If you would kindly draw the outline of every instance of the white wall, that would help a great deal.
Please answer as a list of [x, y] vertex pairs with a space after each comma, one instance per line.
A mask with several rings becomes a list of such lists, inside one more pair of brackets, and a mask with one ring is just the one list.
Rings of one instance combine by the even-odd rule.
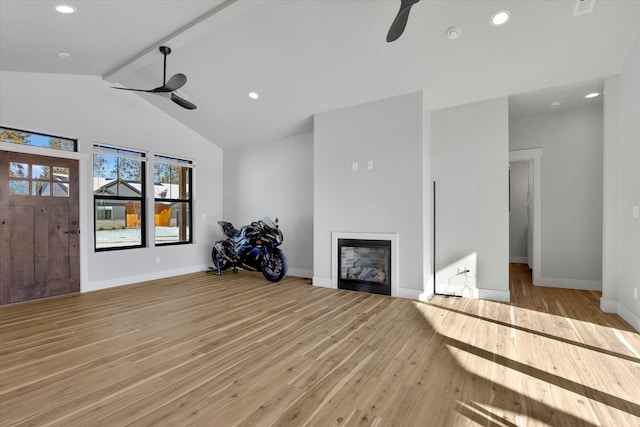
[[614, 101], [619, 101], [618, 105], [607, 105], [607, 124], [612, 126], [619, 125], [619, 131], [612, 130], [607, 133], [605, 165], [606, 182], [605, 202], [614, 204], [605, 206], [606, 221], [604, 230], [605, 248], [606, 252], [603, 257], [606, 267], [607, 281], [603, 286], [603, 296], [601, 307], [606, 311], [616, 312], [640, 331], [640, 301], [636, 295], [640, 290], [640, 218], [634, 218], [632, 214], [634, 206], [640, 206], [640, 38], [639, 36], [620, 74], [618, 79], [608, 79], [606, 88], [610, 91]]
[[[509, 301], [509, 279], [508, 274], [509, 252], [508, 185], [508, 102], [507, 97], [432, 111], [432, 174], [437, 184], [436, 235], [436, 288], [438, 292], [459, 293], [497, 300]], [[455, 276], [458, 267], [470, 267], [472, 271], [466, 277]], [[470, 289], [463, 289], [465, 283]]]
[[510, 124], [510, 150], [517, 150], [542, 147], [545, 156], [541, 159], [541, 207], [542, 211], [541, 226], [541, 277], [538, 285], [597, 290], [601, 289], [602, 277], [602, 227], [603, 147], [603, 101], [597, 100], [585, 100], [585, 106], [567, 110], [561, 108], [530, 116], [512, 117]]
[[510, 163], [510, 183], [509, 236], [509, 254], [510, 262], [524, 263], [528, 263], [529, 209], [528, 203], [529, 195], [529, 161], [519, 161]]
[[[222, 216], [222, 151], [210, 142], [134, 94], [112, 89], [98, 77], [32, 73], [0, 72], [0, 125], [78, 139], [80, 156], [81, 290], [86, 291], [184, 273], [205, 270], [210, 263], [210, 251], [217, 234], [217, 226], [214, 220]], [[159, 247], [153, 247], [153, 209], [148, 209], [148, 248], [103, 252], [94, 252], [92, 181], [92, 146], [96, 142], [147, 151], [151, 155], [161, 153], [195, 160], [193, 219], [194, 244]], [[153, 175], [148, 173], [148, 185], [152, 185]], [[160, 264], [156, 264], [156, 257], [160, 257]]]
[[[331, 232], [397, 233], [399, 237], [399, 296], [419, 298], [429, 278], [424, 278], [424, 264], [430, 262], [430, 255], [424, 245], [423, 228], [425, 199], [429, 194], [425, 184], [423, 159], [428, 148], [429, 132], [422, 92], [419, 92], [317, 114], [314, 120], [314, 285], [331, 286]], [[352, 171], [352, 162], [358, 162], [358, 171]], [[367, 169], [368, 160], [373, 161], [373, 169]]]
[[284, 242], [281, 248], [285, 254], [288, 266], [288, 274], [309, 278], [313, 276], [313, 134], [307, 133], [262, 145], [234, 150], [226, 149], [224, 153], [224, 215], [220, 218], [233, 223], [237, 228], [266, 216], [279, 219], [279, 224], [284, 236]]

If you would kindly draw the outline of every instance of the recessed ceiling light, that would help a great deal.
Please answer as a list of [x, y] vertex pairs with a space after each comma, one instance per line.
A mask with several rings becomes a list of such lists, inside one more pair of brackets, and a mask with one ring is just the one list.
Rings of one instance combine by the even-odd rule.
[[60, 4], [55, 6], [55, 10], [60, 13], [66, 14], [70, 14], [75, 12], [76, 10], [76, 8], [72, 6], [64, 4]]
[[590, 93], [584, 96], [584, 98], [594, 98], [599, 96], [601, 94], [598, 92], [592, 92], [594, 93]]
[[58, 54], [57, 52], [57, 57], [62, 58], [69, 58], [71, 56], [70, 53], [66, 52], [59, 52]]
[[249, 92], [248, 95], [250, 98], [255, 100], [259, 98], [260, 97], [258, 93], [254, 92]]
[[491, 21], [492, 25], [496, 26], [500, 26], [506, 23], [510, 20], [511, 15], [509, 11], [507, 10], [503, 10], [498, 12], [492, 17]]
[[550, 104], [550, 108], [555, 109], [555, 108], [559, 108], [561, 104], [560, 103], [559, 101], [555, 101]]
[[456, 26], [450, 26], [446, 31], [446, 35], [448, 39], [454, 40], [460, 37], [462, 31], [460, 27]]

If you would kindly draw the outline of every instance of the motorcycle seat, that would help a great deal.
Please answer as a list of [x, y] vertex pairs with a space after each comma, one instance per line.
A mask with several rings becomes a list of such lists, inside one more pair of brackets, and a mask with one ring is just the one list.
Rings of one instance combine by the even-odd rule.
[[236, 238], [240, 235], [240, 231], [236, 229], [235, 228], [232, 223], [224, 221], [217, 221], [220, 226], [224, 234], [232, 238]]

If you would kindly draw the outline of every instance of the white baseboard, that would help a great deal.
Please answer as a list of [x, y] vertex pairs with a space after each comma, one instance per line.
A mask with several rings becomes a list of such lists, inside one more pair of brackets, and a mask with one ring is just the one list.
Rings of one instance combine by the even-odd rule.
[[606, 313], [612, 313], [617, 314], [617, 305], [618, 305], [617, 301], [606, 300], [603, 298], [600, 299], [600, 310]]
[[476, 298], [494, 301], [501, 302], [510, 302], [510, 291], [494, 290], [491, 289], [473, 288], [473, 297]]
[[313, 271], [311, 270], [292, 268], [288, 268], [287, 273], [288, 276], [292, 276], [306, 278], [312, 278], [313, 276]]
[[419, 293], [418, 299], [419, 301], [424, 302], [431, 300], [435, 294], [431, 291], [426, 291], [426, 290]]
[[326, 288], [332, 288], [332, 282], [331, 278], [330, 278], [313, 277], [312, 281], [312, 285]]
[[535, 282], [534, 285], [539, 286], [570, 289], [601, 291], [602, 289], [602, 281], [595, 281], [574, 279], [554, 278], [544, 277], [540, 277], [540, 279]]
[[613, 301], [600, 298], [600, 309], [606, 313], [611, 313], [616, 314], [621, 317], [629, 323], [636, 331], [640, 332], [640, 318], [634, 314], [626, 307], [617, 301]]
[[630, 310], [620, 303], [616, 301], [602, 299], [601, 297], [600, 302], [600, 308], [603, 312], [617, 314], [630, 324], [633, 328], [640, 332], [640, 318], [630, 311]]
[[402, 298], [408, 299], [425, 301], [425, 299], [421, 299], [421, 297], [424, 292], [423, 290], [406, 288], [398, 288], [398, 293], [397, 297]]
[[636, 331], [640, 332], [640, 317], [639, 317], [633, 313], [626, 307], [622, 303], [617, 303], [617, 314], [619, 315], [633, 327]]
[[528, 257], [522, 257], [510, 256], [509, 261], [510, 263], [527, 264], [528, 264]]
[[199, 265], [195, 266], [187, 267], [176, 269], [155, 271], [151, 273], [130, 276], [120, 277], [108, 280], [88, 283], [81, 286], [81, 292], [86, 292], [133, 284], [153, 280], [204, 271], [208, 271], [209, 267], [208, 265]]

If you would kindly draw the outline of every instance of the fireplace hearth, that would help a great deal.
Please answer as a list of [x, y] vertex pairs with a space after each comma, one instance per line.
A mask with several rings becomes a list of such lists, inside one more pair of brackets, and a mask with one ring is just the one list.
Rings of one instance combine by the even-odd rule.
[[391, 295], [391, 241], [387, 240], [338, 238], [337, 243], [337, 280], [337, 288], [386, 295]]

